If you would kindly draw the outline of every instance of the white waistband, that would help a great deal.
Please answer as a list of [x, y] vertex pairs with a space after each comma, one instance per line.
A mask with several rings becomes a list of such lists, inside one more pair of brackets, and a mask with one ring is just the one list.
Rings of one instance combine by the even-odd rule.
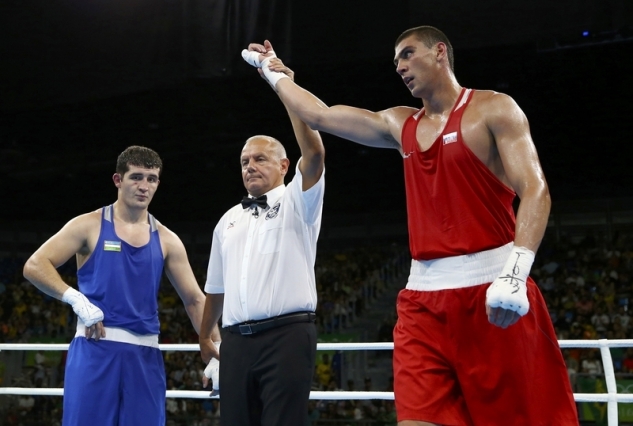
[[433, 291], [469, 287], [492, 282], [497, 278], [506, 262], [513, 247], [513, 241], [503, 246], [493, 249], [466, 255], [455, 256], [425, 261], [412, 260], [411, 270], [406, 289], [421, 291]]
[[[101, 338], [100, 340], [114, 341], [149, 347], [159, 348], [158, 335], [139, 335], [123, 328], [109, 327], [104, 327], [106, 336]], [[85, 337], [85, 326], [82, 321], [78, 317], [77, 326], [75, 337]]]

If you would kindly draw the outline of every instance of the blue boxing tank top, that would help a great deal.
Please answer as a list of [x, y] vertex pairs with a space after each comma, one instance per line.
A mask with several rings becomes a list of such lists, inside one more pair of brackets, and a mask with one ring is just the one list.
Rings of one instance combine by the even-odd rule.
[[158, 301], [158, 292], [163, 270], [164, 260], [156, 220], [149, 214], [150, 232], [150, 241], [142, 247], [135, 247], [125, 242], [116, 235], [113, 220], [113, 206], [102, 207], [101, 228], [99, 238], [92, 254], [87, 261], [77, 272], [79, 290], [94, 304], [104, 312], [103, 326], [123, 328], [141, 335], [159, 334]]

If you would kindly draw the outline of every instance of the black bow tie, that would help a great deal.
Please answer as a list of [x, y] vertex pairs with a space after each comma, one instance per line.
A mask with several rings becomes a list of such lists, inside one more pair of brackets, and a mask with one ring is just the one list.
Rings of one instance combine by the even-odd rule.
[[255, 205], [263, 209], [264, 209], [268, 206], [267, 202], [267, 198], [266, 194], [256, 198], [253, 198], [246, 196], [241, 200], [241, 203], [244, 209], [249, 208]]

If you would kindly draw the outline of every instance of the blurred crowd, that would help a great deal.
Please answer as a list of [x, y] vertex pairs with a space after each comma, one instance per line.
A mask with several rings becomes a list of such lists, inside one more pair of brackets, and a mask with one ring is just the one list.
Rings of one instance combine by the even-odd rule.
[[[545, 297], [559, 340], [576, 339], [633, 339], [633, 323], [628, 303], [633, 297], [633, 238], [627, 234], [616, 235], [608, 244], [588, 233], [584, 239], [574, 241], [562, 238], [557, 243], [546, 239], [540, 249], [531, 274]], [[317, 311], [319, 334], [340, 333], [352, 326], [358, 318], [371, 314], [370, 304], [397, 285], [402, 286], [409, 262], [406, 247], [388, 245], [319, 253], [316, 268], [319, 307]], [[74, 334], [74, 315], [70, 307], [43, 294], [21, 277], [23, 259], [0, 258], [0, 341], [8, 343], [33, 342], [69, 342]], [[339, 401], [311, 400], [305, 425], [395, 425], [394, 401], [372, 400]], [[41, 396], [10, 396], [1, 417], [5, 425], [58, 424], [61, 414], [61, 398]], [[63, 387], [64, 354], [54, 357], [50, 351], [32, 352], [24, 358], [22, 371], [2, 386], [34, 387]], [[166, 281], [160, 292], [161, 343], [197, 343], [197, 336], [173, 287]], [[200, 400], [167, 398], [168, 425], [214, 426], [219, 424], [220, 402], [212, 399]], [[164, 352], [168, 390], [201, 390], [200, 378], [204, 367], [197, 351]], [[342, 390], [365, 390], [392, 391], [392, 380], [384, 389], [373, 389], [370, 376], [360, 386], [337, 373], [337, 353], [319, 352], [313, 382], [313, 390], [331, 391]], [[600, 376], [604, 370], [598, 348], [565, 348], [563, 352], [573, 386], [581, 376]], [[633, 348], [611, 348], [616, 373], [622, 378], [633, 373]], [[394, 319], [376, 318], [376, 340], [390, 342]], [[75, 285], [75, 268], [71, 263], [59, 269], [68, 284]], [[205, 264], [194, 265], [194, 271], [202, 286], [206, 269]], [[0, 362], [0, 381], [4, 376], [4, 366]]]
[[[633, 339], [633, 324], [631, 320], [630, 303], [633, 297], [633, 284], [631, 277], [633, 270], [633, 238], [627, 234], [617, 234], [608, 244], [600, 243], [592, 233], [588, 234], [576, 244], [563, 238], [558, 244], [544, 243], [540, 250], [531, 274], [543, 293], [559, 340], [595, 339]], [[604, 370], [598, 348], [564, 348], [563, 353], [573, 386], [580, 375], [601, 375]], [[615, 370], [621, 378], [633, 373], [633, 348], [610, 348]]]

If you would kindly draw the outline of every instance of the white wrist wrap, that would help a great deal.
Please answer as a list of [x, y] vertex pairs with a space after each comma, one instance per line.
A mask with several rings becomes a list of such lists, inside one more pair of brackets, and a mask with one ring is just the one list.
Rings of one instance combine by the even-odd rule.
[[[219, 360], [215, 358], [211, 358], [211, 359], [204, 371], [204, 375], [212, 381], [212, 387], [214, 391], [219, 390]], [[215, 347], [219, 352], [221, 342], [214, 342]]]
[[62, 296], [62, 301], [71, 305], [74, 311], [82, 321], [86, 327], [90, 327], [96, 323], [103, 320], [104, 316], [102, 310], [93, 304], [81, 293], [73, 288], [68, 288]]
[[534, 261], [535, 253], [526, 248], [514, 246], [506, 263], [499, 276], [489, 287], [486, 294], [486, 301], [489, 306], [493, 308], [499, 307], [517, 312], [521, 316], [525, 315], [529, 310], [529, 302], [527, 296], [527, 281], [531, 267]]
[[280, 72], [276, 72], [269, 69], [268, 65], [269, 61], [275, 56], [271, 56], [264, 59], [261, 66], [263, 72], [266, 79], [271, 85], [272, 87], [276, 89], [277, 82], [285, 78], [290, 78], [284, 73]]

